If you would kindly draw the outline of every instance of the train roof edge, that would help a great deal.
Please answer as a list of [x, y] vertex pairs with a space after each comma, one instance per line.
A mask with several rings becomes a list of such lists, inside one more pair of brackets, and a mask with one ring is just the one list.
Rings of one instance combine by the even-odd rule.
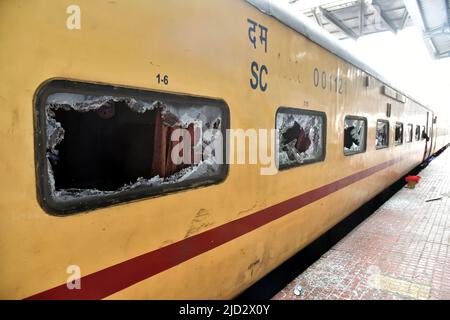
[[420, 105], [429, 111], [434, 113], [434, 111], [421, 102], [399, 89], [388, 81], [387, 78], [371, 67], [358, 57], [350, 52], [341, 45], [338, 40], [334, 38], [308, 18], [301, 15], [295, 15], [288, 9], [288, 4], [272, 1], [274, 0], [244, 0], [247, 2], [257, 8], [265, 14], [273, 17], [304, 36], [320, 46], [377, 79]]

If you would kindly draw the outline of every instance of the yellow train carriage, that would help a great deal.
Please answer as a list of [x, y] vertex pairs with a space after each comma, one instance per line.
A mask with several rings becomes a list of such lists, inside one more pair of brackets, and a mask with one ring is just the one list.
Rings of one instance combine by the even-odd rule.
[[[11, 299], [173, 299], [232, 298], [311, 242], [448, 142], [448, 132], [437, 142], [436, 118], [432, 112], [379, 79], [375, 73], [332, 49], [337, 47], [302, 20], [296, 20], [278, 6], [264, 1], [215, 0], [119, 1], [31, 1], [5, 0], [0, 2], [0, 142], [1, 146], [0, 217], [0, 297]], [[73, 153], [55, 152], [52, 148], [61, 142], [59, 128], [52, 126], [54, 118], [73, 129], [72, 143], [79, 143], [76, 138], [94, 140], [112, 128], [99, 124], [119, 114], [129, 122], [120, 124], [126, 133], [143, 128], [124, 143], [116, 132], [111, 146], [118, 163], [145, 166], [134, 162], [151, 149], [147, 174], [160, 177], [169, 176], [184, 169], [162, 158], [158, 148], [170, 148], [165, 144], [158, 144], [169, 129], [154, 107], [141, 101], [173, 105], [208, 113], [213, 109], [220, 124], [210, 121], [209, 125], [221, 129], [273, 129], [280, 114], [311, 114], [320, 120], [322, 152], [312, 163], [288, 166], [274, 175], [261, 175], [262, 164], [222, 165], [212, 178], [201, 176], [183, 183], [140, 189], [129, 180], [130, 190], [118, 185], [137, 172], [115, 179], [122, 168], [91, 165], [90, 158], [100, 163], [96, 148], [106, 148], [112, 140], [100, 140], [86, 150], [79, 146]], [[347, 119], [364, 123], [366, 144], [362, 150], [343, 152]], [[75, 112], [86, 106], [83, 116], [93, 113], [95, 103], [103, 108], [95, 110], [97, 118], [77, 124]], [[74, 189], [89, 185], [90, 193], [65, 194], [56, 190], [65, 186]], [[92, 194], [100, 177], [107, 182], [108, 193]], [[387, 128], [387, 143], [376, 146], [377, 129]], [[124, 104], [147, 117], [145, 122], [125, 112]], [[77, 158], [80, 167], [60, 165]], [[68, 110], [72, 100], [80, 109]], [[423, 131], [431, 137], [429, 142], [422, 138]], [[107, 97], [108, 103], [100, 102], [98, 96]], [[279, 153], [272, 146], [269, 150], [274, 156]], [[71, 170], [57, 171], [58, 166]]]

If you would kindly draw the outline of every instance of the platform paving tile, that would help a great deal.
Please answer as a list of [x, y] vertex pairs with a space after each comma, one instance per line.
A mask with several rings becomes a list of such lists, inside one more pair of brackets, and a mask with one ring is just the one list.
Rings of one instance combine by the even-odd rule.
[[[415, 189], [403, 188], [373, 214], [327, 252], [304, 272], [272, 298], [275, 299], [450, 299], [450, 165], [450, 147], [419, 173], [422, 178]], [[294, 294], [294, 288], [299, 285], [302, 289], [300, 295]], [[443, 199], [429, 202], [425, 201], [439, 197]]]

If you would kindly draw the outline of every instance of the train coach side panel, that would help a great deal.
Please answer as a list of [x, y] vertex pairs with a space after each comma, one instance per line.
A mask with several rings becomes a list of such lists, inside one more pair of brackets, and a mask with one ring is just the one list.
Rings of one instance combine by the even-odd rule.
[[[0, 275], [1, 298], [22, 299], [65, 284], [69, 276], [66, 269], [71, 265], [80, 266], [81, 276], [112, 273], [108, 280], [95, 282], [96, 287], [81, 284], [81, 297], [162, 299], [167, 298], [230, 298], [235, 296], [323, 233], [419, 163], [423, 158], [424, 140], [394, 146], [395, 121], [425, 125], [426, 112], [409, 100], [405, 105], [380, 94], [381, 83], [372, 77], [368, 87], [364, 86], [365, 73], [335, 56], [279, 22], [242, 1], [137, 1], [76, 1], [81, 10], [81, 30], [67, 28], [69, 1], [9, 1], [0, 2], [0, 116], [1, 172], [0, 191], [0, 257], [2, 264]], [[225, 181], [219, 184], [61, 217], [48, 214], [39, 205], [36, 193], [33, 114], [35, 93], [41, 84], [52, 78], [66, 79], [221, 99], [229, 106], [231, 129], [273, 128], [278, 107], [289, 107], [326, 112], [326, 156], [324, 161], [281, 171], [274, 175], [260, 175], [261, 165], [231, 165]], [[367, 152], [350, 156], [343, 155], [344, 119], [346, 115], [365, 117], [368, 123]], [[181, 258], [174, 256], [174, 262], [151, 276], [138, 276], [145, 266], [134, 263], [131, 259], [152, 252], [174, 252], [167, 249], [174, 244], [179, 244]], [[375, 132], [377, 119], [390, 120], [390, 148], [375, 150]], [[335, 191], [303, 206], [292, 200], [300, 195], [333, 183]], [[218, 246], [192, 241], [194, 237], [216, 229], [212, 242], [224, 236], [228, 240]], [[260, 26], [267, 29], [267, 43], [252, 42], [248, 29], [256, 23], [259, 36]], [[289, 207], [285, 215], [275, 219], [279, 212], [275, 209], [261, 211], [282, 203]], [[315, 70], [328, 79], [323, 87], [315, 82]], [[346, 186], [336, 182], [353, 176], [357, 180]], [[136, 280], [123, 287], [114, 284], [131, 277]], [[392, 117], [386, 118], [386, 103], [392, 103]], [[331, 87], [335, 79], [341, 79], [342, 90]], [[158, 76], [168, 76], [168, 84], [157, 82]], [[145, 262], [150, 266], [160, 263], [150, 259]], [[110, 268], [122, 262], [124, 268]], [[249, 223], [243, 227], [233, 221]], [[240, 227], [248, 230], [239, 236]]]

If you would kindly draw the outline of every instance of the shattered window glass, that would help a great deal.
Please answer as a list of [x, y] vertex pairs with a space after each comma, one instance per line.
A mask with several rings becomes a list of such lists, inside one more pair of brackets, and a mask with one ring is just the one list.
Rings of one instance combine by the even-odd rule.
[[365, 152], [366, 148], [366, 140], [367, 120], [364, 118], [350, 116], [346, 116], [344, 123], [344, 154], [348, 155]]
[[376, 126], [376, 148], [378, 149], [388, 147], [389, 143], [389, 122], [385, 120], [378, 120]]
[[413, 140], [413, 124], [408, 124], [407, 129], [407, 142], [412, 142]]
[[279, 168], [281, 169], [324, 160], [325, 154], [325, 140], [326, 118], [325, 113], [291, 108], [283, 108], [278, 109], [276, 117], [276, 125], [278, 132], [278, 152]]
[[415, 134], [415, 140], [418, 141], [420, 140], [420, 131], [421, 133], [420, 126], [418, 125], [416, 125]]
[[[206, 99], [182, 97], [167, 94], [134, 92], [130, 89], [118, 90], [110, 90], [101, 86], [86, 86], [86, 92], [71, 91], [66, 88], [60, 90], [50, 87], [48, 93], [44, 93], [40, 108], [44, 112], [42, 122], [45, 127], [41, 148], [46, 152], [41, 160], [46, 182], [41, 189], [48, 192], [43, 196], [49, 201], [47, 207], [64, 213], [76, 211], [191, 187], [208, 184], [223, 179], [227, 171], [222, 158], [224, 145], [222, 132], [226, 129], [228, 118], [222, 102]], [[202, 153], [206, 148], [214, 151], [208, 153]]]
[[403, 142], [403, 123], [401, 123], [397, 122], [395, 128], [395, 144], [398, 145], [402, 144]]

